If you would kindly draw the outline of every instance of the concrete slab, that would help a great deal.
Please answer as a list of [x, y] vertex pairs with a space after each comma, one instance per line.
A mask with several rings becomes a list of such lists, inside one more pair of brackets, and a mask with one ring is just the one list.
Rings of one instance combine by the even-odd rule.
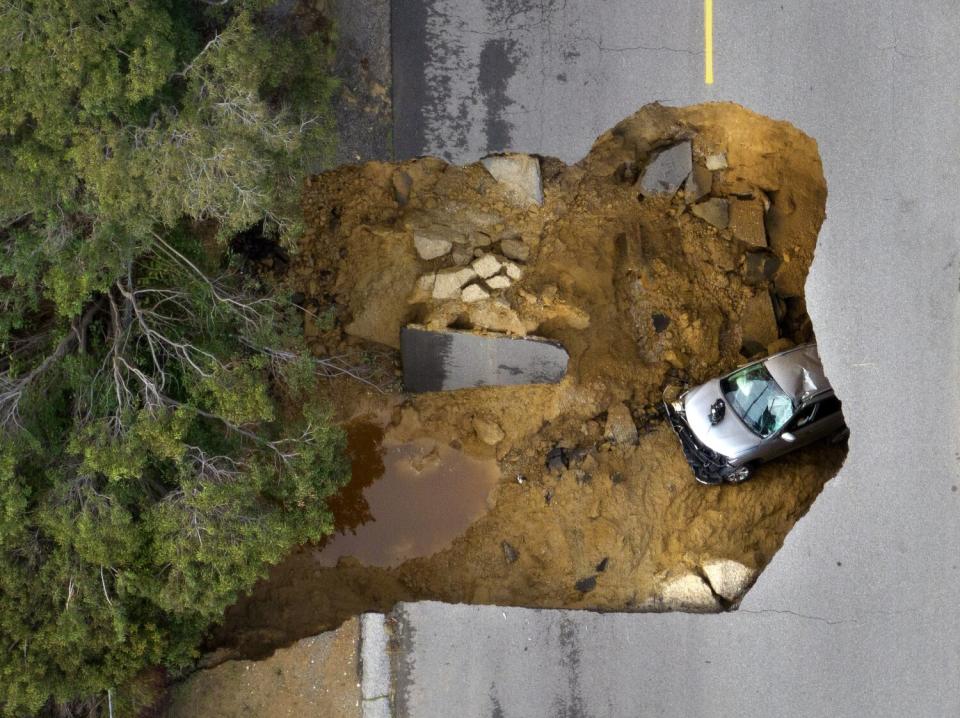
[[405, 391], [413, 392], [449, 390], [484, 386], [500, 386], [558, 382], [565, 376], [568, 359], [567, 352], [559, 344], [535, 337], [518, 338], [451, 331], [437, 332], [408, 327], [401, 330], [401, 353]]

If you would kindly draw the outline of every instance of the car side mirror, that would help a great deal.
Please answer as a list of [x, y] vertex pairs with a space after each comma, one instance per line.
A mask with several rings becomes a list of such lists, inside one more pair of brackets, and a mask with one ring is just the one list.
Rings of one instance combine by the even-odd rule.
[[783, 432], [781, 435], [782, 440], [787, 441], [785, 442], [791, 443], [795, 441], [797, 437], [793, 433], [789, 432]]

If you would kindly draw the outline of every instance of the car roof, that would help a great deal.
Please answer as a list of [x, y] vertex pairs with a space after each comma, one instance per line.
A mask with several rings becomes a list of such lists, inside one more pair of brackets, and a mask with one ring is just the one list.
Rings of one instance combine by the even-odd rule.
[[815, 343], [801, 345], [766, 358], [763, 362], [770, 375], [784, 391], [799, 401], [833, 390], [824, 373], [823, 367]]

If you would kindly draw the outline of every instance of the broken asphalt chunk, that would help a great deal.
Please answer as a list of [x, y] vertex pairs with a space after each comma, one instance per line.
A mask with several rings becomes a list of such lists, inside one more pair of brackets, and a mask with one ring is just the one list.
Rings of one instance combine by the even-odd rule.
[[650, 161], [644, 171], [640, 181], [640, 191], [644, 196], [669, 195], [674, 195], [692, 171], [691, 146], [690, 141], [684, 141], [661, 151]]
[[726, 229], [729, 223], [729, 202], [725, 199], [713, 198], [691, 206], [690, 210], [692, 214], [718, 229]]
[[[432, 331], [415, 326], [408, 326], [401, 329], [400, 344], [405, 390], [412, 392], [440, 391], [483, 386], [510, 386], [515, 385], [557, 383], [565, 376], [569, 357], [565, 349], [558, 343], [537, 337], [515, 337], [450, 330]], [[441, 271], [435, 282], [440, 283], [445, 275]]]
[[690, 173], [684, 185], [684, 189], [685, 201], [690, 204], [698, 201], [710, 193], [712, 187], [713, 173], [699, 164], [694, 164]]

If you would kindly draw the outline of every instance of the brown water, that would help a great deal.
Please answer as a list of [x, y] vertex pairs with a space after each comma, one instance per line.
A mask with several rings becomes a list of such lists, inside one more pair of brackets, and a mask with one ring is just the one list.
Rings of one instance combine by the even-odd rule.
[[347, 426], [348, 448], [353, 474], [351, 482], [331, 504], [335, 519], [336, 532], [314, 550], [314, 558], [320, 566], [334, 566], [341, 557], [352, 556], [367, 565], [386, 567], [398, 565], [407, 559], [430, 555], [444, 548], [487, 510], [487, 498], [500, 475], [495, 460], [478, 460], [430, 439], [398, 444], [385, 443], [382, 427], [368, 422], [356, 422]]

